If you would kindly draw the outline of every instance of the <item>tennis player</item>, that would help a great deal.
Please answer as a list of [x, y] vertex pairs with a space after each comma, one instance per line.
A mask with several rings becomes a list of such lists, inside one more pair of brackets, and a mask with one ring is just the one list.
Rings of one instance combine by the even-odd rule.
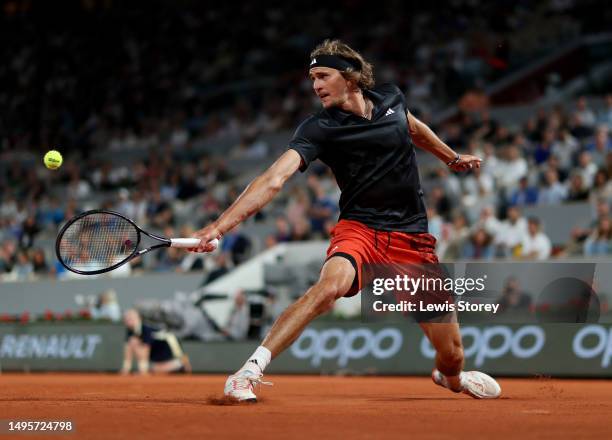
[[191, 368], [189, 360], [175, 335], [171, 333], [143, 323], [137, 310], [131, 309], [124, 312], [124, 323], [127, 329], [124, 350], [124, 358], [120, 374], [127, 374], [131, 372], [133, 360], [136, 358], [138, 373], [144, 376], [150, 372], [157, 374], [164, 373], [191, 373]]
[[[429, 151], [454, 171], [463, 171], [480, 166], [481, 158], [458, 154], [435, 135], [429, 127], [410, 114], [404, 95], [395, 85], [387, 84], [375, 88], [373, 68], [360, 54], [342, 42], [326, 40], [311, 53], [309, 73], [313, 88], [323, 107], [321, 111], [305, 120], [298, 128], [285, 153], [261, 175], [254, 179], [241, 195], [218, 219], [194, 234], [205, 243], [221, 236], [266, 205], [296, 171], [305, 171], [313, 160], [320, 159], [332, 169], [341, 190], [339, 221], [334, 230], [318, 282], [280, 316], [262, 343], [240, 369], [226, 380], [225, 394], [241, 401], [257, 401], [253, 386], [262, 383], [263, 372], [273, 358], [290, 346], [313, 319], [330, 310], [337, 299], [356, 294], [364, 285], [362, 265], [370, 263], [438, 263], [435, 253], [435, 238], [428, 233], [428, 223], [418, 173], [414, 145]], [[454, 314], [447, 312], [419, 324], [437, 352], [432, 377], [435, 383], [456, 392], [463, 392], [475, 398], [496, 398], [502, 392], [497, 382], [486, 374], [474, 371], [463, 372], [463, 349], [458, 323]], [[202, 252], [212, 250], [210, 245], [205, 244], [190, 250]]]

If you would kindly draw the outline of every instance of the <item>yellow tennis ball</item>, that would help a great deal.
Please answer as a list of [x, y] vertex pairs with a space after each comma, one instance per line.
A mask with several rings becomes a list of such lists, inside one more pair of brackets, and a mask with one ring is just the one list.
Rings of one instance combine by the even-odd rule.
[[44, 163], [47, 168], [54, 170], [58, 168], [62, 165], [63, 160], [62, 156], [58, 151], [54, 150], [50, 150], [45, 154], [44, 159]]

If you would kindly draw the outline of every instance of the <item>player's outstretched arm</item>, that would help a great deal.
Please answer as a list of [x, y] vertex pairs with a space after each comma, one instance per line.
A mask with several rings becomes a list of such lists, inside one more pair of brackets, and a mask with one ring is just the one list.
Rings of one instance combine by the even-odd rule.
[[275, 197], [286, 181], [290, 177], [298, 170], [301, 163], [301, 156], [293, 149], [286, 152], [262, 174], [253, 180], [228, 209], [214, 222], [195, 233], [194, 237], [200, 238], [202, 244], [196, 248], [188, 249], [197, 252], [206, 252], [214, 250], [207, 243], [211, 240], [218, 238], [246, 219], [260, 210]]
[[479, 157], [471, 155], [460, 155], [440, 139], [428, 126], [407, 111], [407, 117], [409, 126], [410, 134], [414, 142], [417, 146], [426, 150], [433, 154], [455, 171], [464, 171], [473, 168], [479, 168], [482, 160]]

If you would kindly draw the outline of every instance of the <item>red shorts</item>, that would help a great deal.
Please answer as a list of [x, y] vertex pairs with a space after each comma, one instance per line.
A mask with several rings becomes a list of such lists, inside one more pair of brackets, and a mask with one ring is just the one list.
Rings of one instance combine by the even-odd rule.
[[435, 264], [439, 262], [435, 250], [436, 239], [430, 233], [413, 233], [378, 231], [367, 226], [357, 221], [349, 220], [340, 220], [332, 231], [330, 245], [327, 251], [326, 261], [334, 256], [341, 256], [347, 258], [355, 268], [357, 275], [353, 285], [345, 296], [353, 296], [361, 290], [364, 285], [362, 269], [364, 264]]

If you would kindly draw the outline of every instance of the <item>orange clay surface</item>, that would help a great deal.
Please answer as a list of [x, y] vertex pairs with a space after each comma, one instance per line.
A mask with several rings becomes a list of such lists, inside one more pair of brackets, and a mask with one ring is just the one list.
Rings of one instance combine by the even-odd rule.
[[503, 395], [499, 400], [485, 401], [454, 394], [433, 384], [428, 377], [352, 377], [266, 376], [275, 386], [259, 389], [260, 403], [229, 405], [221, 397], [225, 377], [216, 375], [129, 377], [98, 374], [1, 374], [0, 379], [0, 420], [72, 420], [76, 425], [76, 433], [60, 435], [0, 435], [0, 438], [158, 439], [217, 439], [232, 438], [244, 440], [299, 439], [449, 438], [523, 439], [530, 438], [611, 438], [612, 381], [590, 380], [500, 379]]

